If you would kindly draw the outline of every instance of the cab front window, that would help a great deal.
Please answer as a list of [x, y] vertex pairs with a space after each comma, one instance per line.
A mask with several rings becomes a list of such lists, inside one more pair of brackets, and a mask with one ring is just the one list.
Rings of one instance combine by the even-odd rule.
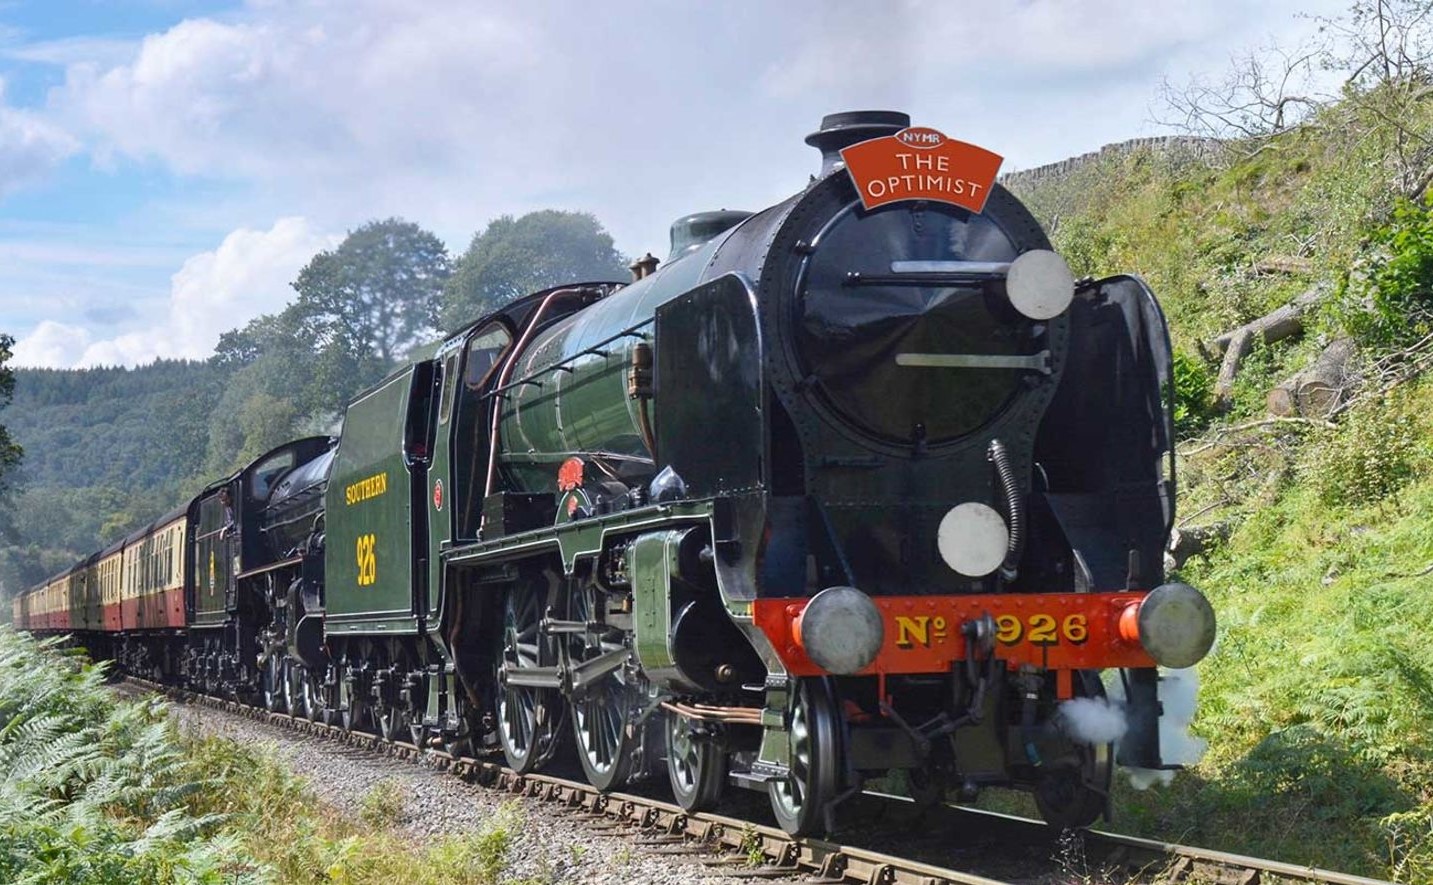
[[510, 334], [503, 324], [495, 322], [485, 327], [474, 335], [468, 346], [467, 358], [464, 369], [464, 385], [472, 390], [479, 390], [485, 385], [496, 369], [511, 340]]

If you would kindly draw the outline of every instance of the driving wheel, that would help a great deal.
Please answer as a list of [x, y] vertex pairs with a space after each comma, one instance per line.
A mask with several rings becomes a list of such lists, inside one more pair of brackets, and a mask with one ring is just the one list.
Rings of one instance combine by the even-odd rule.
[[540, 624], [551, 589], [539, 583], [524, 582], [514, 586], [507, 594], [504, 606], [503, 635], [497, 669], [499, 688], [497, 695], [497, 713], [499, 740], [509, 767], [519, 774], [534, 771], [550, 759], [556, 748], [562, 709], [562, 696], [556, 689], [521, 684], [524, 670], [555, 667], [557, 660], [557, 643], [542, 633]]
[[639, 772], [638, 757], [642, 750], [643, 729], [636, 720], [640, 701], [629, 672], [631, 650], [626, 645], [622, 631], [598, 622], [597, 588], [577, 585], [569, 594], [568, 621], [588, 624], [586, 631], [567, 634], [565, 646], [568, 668], [574, 681], [570, 704], [579, 760], [589, 783], [603, 792], [618, 788]]

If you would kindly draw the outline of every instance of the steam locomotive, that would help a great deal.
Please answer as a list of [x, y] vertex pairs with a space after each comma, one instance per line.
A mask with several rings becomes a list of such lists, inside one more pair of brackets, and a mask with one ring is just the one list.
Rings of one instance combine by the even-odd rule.
[[124, 670], [427, 746], [500, 753], [518, 773], [539, 770], [570, 741], [589, 781], [605, 791], [665, 769], [675, 798], [687, 810], [713, 808], [733, 786], [767, 792], [776, 820], [793, 834], [829, 829], [841, 803], [877, 778], [900, 781], [917, 798], [971, 800], [987, 785], [1029, 790], [1051, 824], [1083, 827], [1105, 813], [1116, 748], [1082, 741], [1059, 711], [1066, 700], [1104, 697], [1104, 678], [1119, 680], [1128, 729], [1116, 752], [1122, 765], [1160, 768], [1158, 666], [1192, 666], [1213, 643], [1214, 614], [1198, 590], [1164, 580], [1161, 552], [1175, 513], [1168, 330], [1151, 291], [1132, 275], [1075, 281], [1028, 210], [994, 180], [999, 158], [888, 111], [831, 114], [806, 141], [822, 151], [822, 171], [795, 196], [760, 212], [702, 212], [674, 224], [670, 257], [634, 265], [635, 281], [566, 284], [516, 301], [444, 340], [433, 358], [402, 368], [351, 402], [339, 437], [301, 439], [266, 454], [155, 523], [16, 599], [16, 624], [35, 631], [67, 632]]

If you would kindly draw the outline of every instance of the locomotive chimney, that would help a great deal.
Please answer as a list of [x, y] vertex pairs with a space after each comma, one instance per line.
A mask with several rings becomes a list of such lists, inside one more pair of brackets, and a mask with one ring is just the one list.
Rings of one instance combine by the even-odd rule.
[[822, 151], [822, 165], [820, 177], [824, 177], [843, 164], [840, 154], [840, 150], [851, 145], [874, 138], [891, 135], [911, 126], [910, 116], [902, 112], [877, 110], [852, 111], [829, 114], [823, 118], [820, 129], [804, 138], [806, 143]]

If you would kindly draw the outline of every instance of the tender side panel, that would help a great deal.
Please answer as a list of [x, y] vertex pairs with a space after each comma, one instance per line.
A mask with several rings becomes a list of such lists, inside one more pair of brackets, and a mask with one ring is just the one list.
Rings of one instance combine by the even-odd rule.
[[229, 602], [233, 598], [234, 565], [237, 553], [237, 524], [225, 530], [229, 522], [216, 488], [196, 501], [191, 510], [197, 510], [197, 527], [193, 541], [192, 580], [194, 588], [194, 626], [221, 626], [226, 621]]
[[404, 426], [412, 391], [413, 367], [394, 376], [349, 405], [325, 498], [326, 553], [325, 558], [327, 629], [331, 633], [387, 632], [416, 630], [415, 587], [412, 557], [412, 479], [403, 456]]

